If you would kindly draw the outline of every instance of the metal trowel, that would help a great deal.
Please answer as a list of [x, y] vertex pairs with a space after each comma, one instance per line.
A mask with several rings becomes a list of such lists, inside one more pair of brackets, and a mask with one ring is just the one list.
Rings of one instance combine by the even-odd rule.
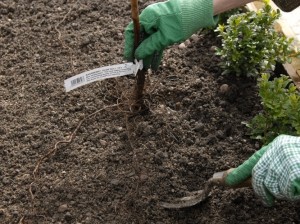
[[[184, 208], [191, 207], [198, 204], [206, 199], [209, 195], [211, 191], [214, 186], [227, 186], [225, 181], [226, 176], [234, 169], [228, 169], [230, 170], [214, 173], [213, 176], [206, 183], [204, 189], [199, 191], [189, 192], [187, 196], [185, 197], [175, 199], [173, 202], [160, 202], [159, 205], [164, 208], [169, 209], [179, 209]], [[243, 182], [237, 185], [232, 186], [228, 186], [228, 187], [232, 188], [236, 188], [251, 187], [251, 177]]]
[[295, 9], [300, 6], [300, 0], [273, 0], [273, 1], [277, 6], [280, 9], [285, 12], [290, 12], [294, 10]]

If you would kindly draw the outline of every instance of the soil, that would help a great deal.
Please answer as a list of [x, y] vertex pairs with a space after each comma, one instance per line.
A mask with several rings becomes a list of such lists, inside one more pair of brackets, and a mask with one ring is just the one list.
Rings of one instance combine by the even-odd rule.
[[[90, 84], [66, 93], [63, 84], [64, 80], [79, 73], [99, 67], [123, 63], [124, 29], [130, 21], [130, 1], [114, 0], [54, 0], [50, 1], [42, 0], [2, 0], [0, 4], [0, 120], [0, 223], [103, 223], [107, 224], [144, 223], [162, 224], [199, 223], [300, 223], [300, 204], [280, 201], [270, 208], [264, 207], [250, 188], [234, 189], [214, 187], [208, 199], [194, 207], [177, 210], [168, 210], [159, 206], [159, 202], [185, 196], [187, 192], [202, 189], [213, 173], [237, 166], [261, 147], [260, 143], [249, 138], [244, 122], [251, 120], [261, 109], [255, 80], [233, 76], [223, 76], [218, 64], [220, 60], [214, 53], [215, 46], [220, 46], [220, 41], [212, 30], [204, 30], [194, 35], [183, 44], [166, 48], [162, 64], [157, 72], [148, 72], [144, 97], [147, 110], [135, 115], [129, 111], [129, 97], [136, 81], [131, 77], [120, 77]], [[140, 9], [157, 1], [140, 1]]]

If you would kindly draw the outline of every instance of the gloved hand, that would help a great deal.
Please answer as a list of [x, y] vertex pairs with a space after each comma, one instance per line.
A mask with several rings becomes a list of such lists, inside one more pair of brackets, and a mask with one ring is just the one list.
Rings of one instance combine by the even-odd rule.
[[300, 199], [300, 137], [297, 137], [285, 135], [280, 135], [269, 144], [258, 151], [241, 165], [228, 174], [225, 180], [226, 185], [233, 186], [242, 182], [252, 176], [252, 185], [255, 192], [263, 201], [266, 206], [273, 206], [275, 198], [289, 200], [291, 201]]
[[165, 2], [152, 4], [143, 10], [140, 16], [141, 33], [143, 34], [143, 40], [134, 53], [133, 54], [134, 42], [134, 27], [132, 21], [127, 27], [125, 31], [125, 43], [124, 58], [130, 61], [134, 61], [134, 57], [138, 59], [143, 59], [145, 69], [150, 68], [150, 67], [155, 70], [158, 68], [162, 55], [163, 50], [168, 46], [186, 39], [203, 27], [215, 26], [218, 18], [213, 16], [213, 4], [212, 0], [170, 0]]

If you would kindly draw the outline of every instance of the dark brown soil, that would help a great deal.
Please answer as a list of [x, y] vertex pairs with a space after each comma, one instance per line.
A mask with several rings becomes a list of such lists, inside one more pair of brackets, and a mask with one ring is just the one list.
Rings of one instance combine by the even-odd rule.
[[[158, 224], [197, 223], [300, 223], [299, 204], [279, 201], [272, 209], [264, 207], [251, 189], [229, 189], [215, 187], [207, 200], [195, 207], [179, 210], [167, 210], [158, 206], [159, 201], [171, 201], [175, 198], [185, 196], [187, 192], [201, 189], [213, 173], [237, 166], [261, 146], [246, 135], [247, 129], [242, 123], [251, 119], [261, 109], [255, 81], [247, 79], [221, 76], [222, 71], [218, 65], [219, 60], [214, 54], [214, 46], [219, 46], [219, 41], [212, 31], [203, 31], [195, 35], [181, 48], [176, 45], [165, 50], [164, 60], [158, 72], [147, 75], [145, 101], [148, 111], [139, 115], [131, 116], [124, 105], [126, 97], [134, 86], [134, 79], [125, 77], [94, 83], [66, 93], [63, 86], [64, 79], [84, 71], [103, 66], [122, 63], [124, 29], [130, 20], [130, 1], [112, 0], [54, 0], [50, 1], [44, 0], [5, 0], [0, 2], [0, 120], [0, 223], [103, 223], [107, 224], [148, 223]], [[58, 150], [41, 162], [35, 179], [33, 173], [40, 158], [54, 148]], [[68, 140], [80, 121], [84, 121], [70, 144], [55, 144], [60, 141]], [[142, 8], [155, 1], [140, 1]], [[219, 89], [224, 83], [230, 88], [224, 92]]]

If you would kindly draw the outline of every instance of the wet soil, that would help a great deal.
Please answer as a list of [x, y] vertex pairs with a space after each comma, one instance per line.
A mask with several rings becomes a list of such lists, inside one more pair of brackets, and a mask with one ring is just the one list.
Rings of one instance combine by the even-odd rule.
[[[63, 84], [64, 80], [79, 73], [99, 67], [123, 63], [124, 28], [130, 21], [130, 2], [118, 0], [87, 1], [59, 0], [48, 1], [44, 0], [5, 0], [0, 2], [0, 219], [0, 223], [103, 223], [107, 224], [144, 223], [162, 224], [207, 223], [300, 223], [300, 204], [281, 201], [271, 208], [264, 207], [251, 189], [229, 189], [215, 186], [207, 200], [194, 207], [180, 210], [166, 210], [159, 206], [159, 201], [171, 201], [175, 198], [185, 196], [187, 192], [201, 189], [213, 173], [237, 166], [261, 147], [260, 143], [249, 138], [246, 126], [241, 122], [247, 122], [261, 110], [260, 100], [258, 96], [256, 82], [249, 79], [221, 75], [222, 71], [218, 65], [220, 60], [214, 53], [214, 48], [221, 43], [212, 30], [204, 30], [194, 35], [182, 45], [175, 45], [166, 49], [159, 71], [147, 73], [144, 101], [147, 109], [143, 113], [133, 114], [129, 111], [128, 100], [136, 82], [133, 77], [123, 77], [96, 82], [66, 93]], [[140, 1], [141, 9], [156, 1]]]

